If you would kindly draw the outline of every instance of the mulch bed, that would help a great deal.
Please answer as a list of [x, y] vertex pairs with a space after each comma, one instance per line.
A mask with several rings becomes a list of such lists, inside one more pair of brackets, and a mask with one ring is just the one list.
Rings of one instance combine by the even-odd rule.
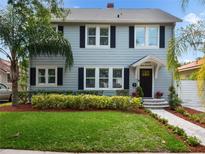
[[[19, 104], [15, 106], [6, 106], [0, 107], [0, 112], [77, 112], [82, 111], [80, 112], [86, 111], [84, 112], [89, 111], [99, 111], [97, 112], [106, 111], [114, 111], [112, 110], [80, 110], [64, 109], [48, 109], [44, 110], [33, 108], [31, 104]], [[205, 146], [202, 146], [200, 145], [196, 147], [192, 147], [188, 145], [187, 145], [191, 151], [189, 152], [199, 152], [204, 153], [205, 151]], [[148, 114], [143, 110], [145, 109], [138, 109], [134, 111], [132, 111], [138, 114]], [[166, 110], [170, 112], [176, 114], [174, 115], [178, 114], [178, 113], [174, 111], [167, 108]], [[183, 139], [179, 136], [176, 135], [177, 139], [183, 141]], [[192, 109], [188, 110], [193, 113], [196, 113], [195, 110], [193, 112]], [[168, 131], [171, 133], [171, 130]], [[199, 113], [198, 110], [197, 113]]]
[[[195, 124], [201, 127], [205, 128], [205, 124], [200, 123], [192, 120], [186, 116], [185, 116], [182, 114], [170, 109], [171, 108], [166, 108], [165, 110], [183, 119]], [[204, 112], [196, 111], [196, 110], [185, 107], [183, 107], [185, 110], [191, 114], [197, 114], [202, 113]]]
[[[32, 104], [28, 103], [29, 104], [20, 104], [13, 106], [6, 106], [0, 107], [0, 112], [80, 112], [78, 111], [82, 112], [86, 112], [91, 111], [89, 112], [95, 111], [99, 112], [108, 111], [120, 111], [118, 110], [103, 109], [99, 110], [95, 109], [86, 110], [82, 110], [66, 109], [37, 109], [32, 107]], [[132, 112], [139, 114], [146, 114], [143, 108], [135, 110]]]

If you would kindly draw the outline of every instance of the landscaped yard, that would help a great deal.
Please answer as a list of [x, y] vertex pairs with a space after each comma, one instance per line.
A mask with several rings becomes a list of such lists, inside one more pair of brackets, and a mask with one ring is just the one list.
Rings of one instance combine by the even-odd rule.
[[0, 112], [0, 148], [29, 149], [39, 150], [60, 151], [96, 152], [95, 151], [105, 152], [103, 151], [112, 152], [122, 152], [129, 151], [133, 152], [138, 151], [187, 151], [188, 147], [183, 142], [179, 141], [155, 120], [147, 115], [121, 112], [103, 111], [105, 112]]

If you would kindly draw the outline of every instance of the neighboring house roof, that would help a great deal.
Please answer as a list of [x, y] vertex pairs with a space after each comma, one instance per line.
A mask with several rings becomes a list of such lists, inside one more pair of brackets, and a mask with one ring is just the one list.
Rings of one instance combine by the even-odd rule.
[[10, 62], [6, 60], [0, 58], [0, 70], [5, 71], [3, 72], [9, 73], [10, 71]]
[[180, 67], [178, 67], [178, 71], [181, 72], [189, 70], [197, 69], [200, 68], [200, 67], [203, 63], [203, 59], [202, 59], [195, 61], [188, 64], [186, 64]]
[[96, 9], [76, 8], [71, 8], [73, 9], [69, 9], [69, 13], [67, 17], [63, 20], [59, 18], [53, 18], [53, 20], [52, 20], [54, 23], [59, 22], [80, 23], [134, 23], [147, 23], [170, 23], [181, 22], [182, 20], [170, 14], [159, 9], [116, 9], [112, 8], [100, 9]]

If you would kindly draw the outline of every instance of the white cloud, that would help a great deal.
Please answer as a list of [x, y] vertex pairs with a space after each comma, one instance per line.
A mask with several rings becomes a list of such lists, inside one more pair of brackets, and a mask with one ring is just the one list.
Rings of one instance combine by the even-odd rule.
[[80, 6], [75, 6], [72, 8], [80, 8]]
[[202, 20], [202, 18], [194, 13], [190, 13], [188, 14], [184, 17], [184, 21], [192, 24], [196, 24], [198, 21]]

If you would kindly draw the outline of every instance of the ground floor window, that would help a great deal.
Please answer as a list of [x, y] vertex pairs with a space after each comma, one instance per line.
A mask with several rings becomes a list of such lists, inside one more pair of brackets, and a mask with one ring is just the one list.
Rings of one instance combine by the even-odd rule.
[[44, 85], [44, 86], [46, 85], [50, 86], [52, 85], [56, 85], [57, 81], [56, 79], [57, 69], [55, 68], [46, 68], [40, 67], [42, 68], [37, 68], [37, 83], [39, 86]]
[[123, 89], [124, 75], [124, 69], [122, 68], [116, 68], [110, 67], [106, 68], [97, 67], [93, 68], [85, 68], [84, 79], [85, 89], [105, 89], [103, 90], [110, 89]]

